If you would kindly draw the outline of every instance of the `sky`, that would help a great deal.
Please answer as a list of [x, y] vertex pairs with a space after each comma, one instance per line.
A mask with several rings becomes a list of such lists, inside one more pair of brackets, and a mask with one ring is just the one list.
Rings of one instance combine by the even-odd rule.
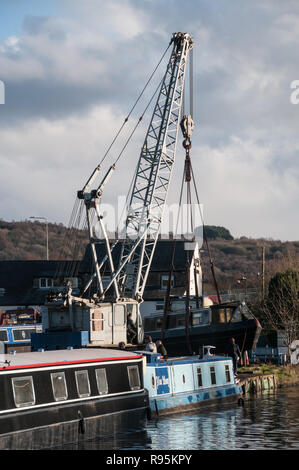
[[[299, 5], [297, 0], [184, 0], [71, 0], [0, 0], [0, 79], [5, 91], [5, 102], [0, 105], [0, 218], [4, 220], [28, 220], [30, 216], [44, 217], [50, 222], [68, 224], [76, 197], [77, 190], [81, 189], [103, 156], [169, 43], [173, 32], [189, 32], [194, 40], [194, 128], [191, 155], [198, 193], [203, 207], [205, 224], [224, 226], [236, 237], [271, 238], [277, 240], [299, 240], [299, 161], [299, 94], [294, 96], [299, 78]], [[117, 197], [127, 194], [149, 121], [144, 120], [138, 128], [104, 192], [104, 202], [115, 206]], [[122, 141], [117, 141], [105, 161], [104, 172], [113, 162], [151, 95], [149, 90], [129, 121]], [[179, 138], [177, 148], [176, 163], [169, 193], [169, 203], [177, 201], [185, 154]], [[167, 56], [153, 81], [153, 89], [160, 79], [166, 66]]]

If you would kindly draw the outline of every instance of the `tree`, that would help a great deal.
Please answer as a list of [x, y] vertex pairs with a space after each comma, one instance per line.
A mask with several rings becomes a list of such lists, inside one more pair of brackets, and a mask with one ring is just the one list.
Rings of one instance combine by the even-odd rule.
[[210, 240], [214, 240], [218, 238], [229, 240], [233, 240], [234, 239], [232, 235], [230, 234], [229, 230], [224, 227], [220, 226], [205, 225], [205, 231], [208, 239]]
[[299, 271], [295, 269], [287, 269], [286, 271], [276, 273], [271, 279], [269, 283], [268, 296], [262, 303], [262, 312], [269, 327], [275, 330], [282, 330], [285, 344], [288, 348], [290, 356], [290, 346], [293, 341], [298, 338], [299, 330]]

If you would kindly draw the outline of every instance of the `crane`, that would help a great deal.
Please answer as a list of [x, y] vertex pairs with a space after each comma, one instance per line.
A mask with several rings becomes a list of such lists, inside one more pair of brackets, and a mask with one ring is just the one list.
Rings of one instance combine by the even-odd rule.
[[[94, 281], [96, 285], [96, 294], [90, 299], [74, 296], [70, 285], [66, 296], [52, 298], [48, 305], [48, 313], [43, 318], [48, 332], [54, 331], [87, 332], [87, 338], [81, 340], [87, 344], [106, 345], [127, 342], [126, 329], [127, 314], [131, 313], [137, 329], [137, 343], [143, 343], [143, 330], [139, 307], [142, 299], [159, 233], [175, 160], [178, 132], [180, 125], [184, 128], [188, 140], [194, 127], [191, 116], [186, 116], [181, 120], [186, 69], [189, 53], [193, 47], [193, 39], [189, 33], [178, 32], [173, 34], [169, 45], [171, 52], [160, 87], [152, 115], [141, 151], [133, 181], [123, 235], [111, 245], [105, 226], [101, 206], [101, 201], [104, 189], [117, 168], [117, 161], [110, 166], [98, 185], [94, 188], [95, 183], [102, 170], [101, 165], [97, 166], [82, 189], [77, 193], [78, 199], [84, 203], [93, 263], [93, 273], [83, 291], [83, 295]], [[110, 274], [108, 283], [104, 287], [101, 269], [108, 262]], [[106, 254], [102, 259], [98, 259], [97, 244], [104, 242]], [[119, 260], [116, 266], [113, 257], [113, 251], [117, 244], [121, 244]], [[102, 235], [99, 239], [95, 234], [93, 219], [101, 228]]]

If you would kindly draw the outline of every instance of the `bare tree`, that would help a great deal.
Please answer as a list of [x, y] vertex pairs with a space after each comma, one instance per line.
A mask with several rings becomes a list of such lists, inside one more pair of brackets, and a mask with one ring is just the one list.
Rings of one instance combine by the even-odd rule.
[[290, 269], [289, 269], [284, 272], [278, 273], [270, 279], [268, 296], [261, 304], [261, 311], [268, 326], [272, 329], [276, 330], [281, 330], [285, 345], [288, 349], [290, 356], [290, 346], [293, 341], [298, 338], [299, 330], [299, 271]]

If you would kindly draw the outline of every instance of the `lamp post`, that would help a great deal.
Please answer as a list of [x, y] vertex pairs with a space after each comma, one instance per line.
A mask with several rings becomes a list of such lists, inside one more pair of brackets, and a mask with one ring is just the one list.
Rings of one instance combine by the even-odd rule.
[[38, 217], [32, 216], [28, 218], [32, 219], [41, 220], [45, 220], [46, 230], [46, 259], [49, 260], [49, 254], [48, 237], [48, 222], [46, 218], [44, 217]]
[[240, 284], [242, 284], [240, 283], [244, 281], [245, 283], [245, 291], [244, 300], [246, 303], [247, 291], [247, 278], [244, 276], [236, 281]]

